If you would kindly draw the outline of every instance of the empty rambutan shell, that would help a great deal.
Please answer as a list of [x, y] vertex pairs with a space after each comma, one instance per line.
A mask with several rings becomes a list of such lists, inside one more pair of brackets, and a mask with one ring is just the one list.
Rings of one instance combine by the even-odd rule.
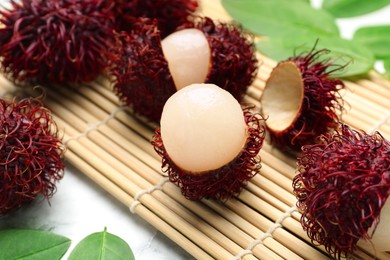
[[19, 101], [13, 101], [9, 103], [0, 98], [0, 215], [6, 214], [23, 206], [31, 202], [39, 196], [42, 196], [47, 199], [51, 198], [56, 190], [56, 182], [62, 179], [64, 166], [62, 162], [64, 147], [61, 140], [58, 135], [56, 125], [49, 111], [44, 107], [40, 101], [33, 99], [23, 99]]
[[[384, 229], [390, 219], [389, 209], [390, 181], [390, 142], [386, 140], [378, 133], [371, 135], [354, 130], [346, 125], [341, 125], [341, 130], [321, 136], [320, 142], [310, 145], [305, 145], [302, 149], [302, 153], [298, 159], [298, 173], [293, 180], [293, 188], [298, 200], [297, 207], [302, 212], [301, 223], [311, 240], [316, 244], [323, 245], [333, 258], [347, 257], [357, 249], [357, 244], [368, 239], [377, 250], [389, 250], [388, 238], [390, 234], [388, 228]], [[380, 226], [383, 221], [384, 226]]]
[[116, 27], [118, 31], [129, 31], [133, 24], [135, 19], [142, 17], [154, 19], [158, 20], [158, 27], [163, 37], [173, 32], [177, 27], [190, 20], [193, 14], [199, 6], [197, 0], [114, 0], [116, 7]]
[[74, 83], [91, 81], [105, 69], [107, 61], [102, 55], [113, 41], [114, 18], [113, 5], [103, 0], [62, 0], [58, 1], [48, 0], [11, 0], [11, 8], [0, 10], [0, 51], [2, 70], [16, 80], [32, 82], [33, 84], [50, 82], [61, 83], [69, 82]]
[[258, 64], [253, 43], [250, 39], [240, 28], [227, 24], [215, 24], [210, 18], [204, 18], [194, 23], [187, 23], [161, 41], [160, 33], [157, 27], [157, 21], [145, 18], [141, 18], [138, 23], [134, 23], [132, 30], [129, 34], [123, 32], [119, 34], [118, 41], [110, 56], [111, 65], [110, 70], [114, 80], [114, 90], [123, 102], [133, 108], [135, 113], [145, 116], [153, 121], [158, 121], [161, 116], [162, 108], [168, 97], [175, 93], [177, 89], [195, 83], [213, 83], [230, 92], [237, 100], [241, 100], [256, 74]]
[[260, 100], [261, 106], [262, 114], [267, 117], [266, 125], [272, 143], [284, 150], [299, 151], [302, 145], [311, 144], [320, 135], [332, 130], [339, 122], [339, 116], [342, 110], [342, 104], [340, 95], [338, 94], [340, 89], [344, 88], [344, 84], [341, 80], [331, 77], [334, 71], [343, 68], [334, 64], [329, 59], [321, 57], [329, 51], [325, 49], [315, 50], [314, 49], [307, 53], [303, 53], [297, 56], [278, 63], [267, 80]]
[[239, 193], [243, 187], [260, 169], [260, 159], [258, 155], [263, 143], [265, 131], [260, 114], [251, 112], [249, 107], [242, 108], [230, 93], [213, 84], [193, 84], [180, 90], [170, 97], [166, 103], [161, 120], [161, 127], [157, 130], [152, 142], [155, 149], [162, 158], [162, 168], [172, 182], [178, 185], [181, 189], [182, 193], [187, 199], [196, 200], [203, 198], [215, 198], [224, 200]]

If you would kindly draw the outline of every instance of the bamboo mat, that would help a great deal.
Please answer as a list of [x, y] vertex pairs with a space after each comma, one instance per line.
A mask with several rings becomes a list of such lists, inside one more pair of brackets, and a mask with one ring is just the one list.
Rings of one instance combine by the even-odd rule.
[[[255, 176], [239, 196], [222, 203], [213, 200], [189, 201], [184, 198], [177, 187], [168, 181], [161, 171], [161, 160], [154, 151], [150, 141], [156, 126], [133, 116], [119, 103], [117, 98], [110, 90], [112, 86], [107, 78], [100, 77], [93, 83], [75, 87], [47, 88], [45, 103], [54, 113], [56, 122], [62, 131], [67, 148], [65, 156], [67, 161], [73, 165], [129, 208], [130, 212], [137, 214], [198, 259], [329, 259], [324, 248], [313, 246], [299, 223], [300, 216], [295, 207], [296, 200], [292, 192], [291, 180], [295, 174], [295, 159], [266, 144], [261, 151], [262, 167], [260, 173]], [[365, 77], [345, 82], [347, 87], [342, 93], [347, 111], [343, 114], [343, 121], [353, 127], [368, 132], [380, 131], [385, 138], [390, 139], [390, 82], [384, 80], [374, 72]], [[259, 54], [262, 64], [257, 79], [247, 92], [246, 100], [260, 107], [259, 100], [266, 79], [276, 63]], [[229, 19], [218, 1], [204, 1], [202, 3], [202, 12], [206, 15], [223, 20]], [[376, 252], [368, 246], [356, 252], [356, 257], [362, 259], [390, 259], [390, 253]], [[0, 76], [0, 92], [2, 96], [15, 89], [13, 83]]]

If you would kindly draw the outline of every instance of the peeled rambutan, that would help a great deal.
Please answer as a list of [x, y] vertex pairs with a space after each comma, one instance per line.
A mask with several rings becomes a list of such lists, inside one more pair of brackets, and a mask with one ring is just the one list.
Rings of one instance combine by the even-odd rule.
[[23, 0], [19, 1], [11, 0], [11, 8], [0, 10], [0, 22], [2, 26], [0, 30], [0, 54], [3, 71], [15, 79], [34, 83], [45, 83], [49, 82], [62, 83], [69, 82], [74, 83], [91, 81], [105, 69], [107, 62], [103, 54], [113, 41], [114, 18], [113, 5], [103, 0]]
[[41, 195], [47, 199], [51, 198], [56, 190], [56, 182], [62, 179], [64, 167], [62, 160], [64, 151], [64, 147], [61, 140], [58, 136], [56, 125], [51, 115], [50, 111], [43, 107], [40, 101], [33, 99], [23, 99], [19, 101], [13, 101], [9, 103], [0, 98], [0, 215], [6, 214], [29, 203]]
[[162, 158], [162, 168], [172, 182], [179, 186], [183, 194], [187, 199], [194, 200], [205, 198], [214, 198], [225, 200], [234, 195], [238, 195], [243, 187], [260, 169], [260, 159], [258, 155], [263, 143], [265, 131], [260, 114], [252, 112], [250, 107], [242, 107], [230, 93], [213, 84], [193, 84], [178, 91], [168, 99], [164, 108], [161, 120], [161, 127], [156, 130], [152, 143], [156, 151]]
[[269, 117], [266, 124], [272, 143], [282, 149], [293, 151], [299, 151], [302, 145], [311, 144], [320, 135], [332, 130], [339, 122], [339, 116], [343, 108], [340, 95], [338, 95], [340, 89], [344, 88], [344, 84], [341, 80], [331, 77], [334, 72], [344, 67], [333, 63], [330, 58], [323, 58], [329, 51], [325, 49], [315, 50], [314, 48], [310, 51], [288, 59], [277, 64], [267, 81], [260, 100], [263, 115]]
[[378, 133], [371, 135], [354, 130], [346, 125], [341, 125], [341, 129], [321, 136], [320, 141], [315, 144], [303, 146], [302, 153], [298, 159], [298, 173], [293, 180], [294, 192], [298, 200], [297, 207], [302, 212], [301, 223], [311, 240], [316, 244], [323, 245], [333, 258], [345, 257], [354, 252], [361, 241], [370, 240], [375, 249], [383, 251], [390, 250], [388, 239], [390, 234], [388, 228], [381, 231], [380, 226], [381, 222], [389, 224], [390, 218], [390, 205], [388, 200], [390, 193], [390, 142], [386, 140]]
[[171, 33], [180, 25], [188, 21], [198, 7], [198, 4], [197, 0], [114, 0], [116, 7], [116, 11], [117, 31], [129, 31], [133, 24], [136, 18], [145, 17], [158, 20], [158, 27], [163, 37]]
[[110, 51], [110, 69], [114, 82], [114, 90], [123, 102], [133, 108], [135, 113], [145, 116], [154, 121], [159, 121], [163, 106], [167, 99], [179, 89], [185, 86], [195, 83], [214, 83], [230, 92], [239, 102], [256, 75], [258, 63], [255, 54], [253, 43], [239, 28], [228, 24], [215, 24], [210, 18], [204, 18], [195, 23], [188, 23], [161, 41], [160, 32], [157, 27], [157, 20], [152, 20], [145, 18], [141, 18], [138, 23], [134, 23], [132, 31], [128, 33], [122, 32], [118, 34], [117, 43], [114, 49]]

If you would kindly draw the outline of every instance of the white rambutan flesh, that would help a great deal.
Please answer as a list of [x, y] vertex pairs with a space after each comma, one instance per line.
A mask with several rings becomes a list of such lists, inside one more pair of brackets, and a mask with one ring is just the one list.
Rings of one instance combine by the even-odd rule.
[[194, 84], [184, 88], [172, 95], [165, 105], [161, 119], [161, 136], [166, 150], [173, 162], [178, 166], [184, 170], [195, 173], [201, 173], [219, 168], [227, 164], [233, 160], [239, 155], [243, 148], [247, 139], [247, 127], [241, 106], [231, 94], [217, 86], [213, 84]]
[[193, 28], [189, 28], [174, 32], [162, 40], [161, 44], [164, 55], [168, 63], [169, 69], [176, 87], [178, 90], [188, 85], [195, 83], [201, 83], [205, 82], [209, 71], [211, 58], [210, 47], [206, 37], [202, 31]]

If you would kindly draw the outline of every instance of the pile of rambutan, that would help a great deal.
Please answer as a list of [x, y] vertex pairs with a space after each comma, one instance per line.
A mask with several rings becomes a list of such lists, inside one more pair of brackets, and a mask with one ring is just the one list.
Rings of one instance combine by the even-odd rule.
[[[369, 240], [376, 250], [384, 251], [389, 250], [388, 231], [377, 228], [380, 222], [388, 222], [390, 218], [388, 200], [390, 193], [390, 142], [386, 140], [378, 133], [372, 135], [357, 131], [346, 125], [341, 125], [341, 129], [321, 136], [320, 141], [316, 144], [303, 146], [302, 153], [298, 159], [298, 173], [293, 181], [293, 188], [298, 200], [297, 206], [302, 214], [301, 222], [310, 239], [316, 244], [323, 245], [333, 258], [347, 257], [355, 251], [361, 240]], [[383, 213], [386, 204], [387, 213]], [[384, 232], [388, 235], [376, 235]]]
[[0, 215], [6, 214], [23, 206], [31, 202], [39, 196], [42, 196], [47, 199], [51, 198], [56, 190], [56, 182], [62, 179], [64, 167], [62, 160], [64, 151], [64, 147], [58, 133], [56, 125], [51, 115], [50, 111], [44, 108], [41, 101], [34, 99], [23, 99], [19, 101], [6, 102], [0, 98]]

